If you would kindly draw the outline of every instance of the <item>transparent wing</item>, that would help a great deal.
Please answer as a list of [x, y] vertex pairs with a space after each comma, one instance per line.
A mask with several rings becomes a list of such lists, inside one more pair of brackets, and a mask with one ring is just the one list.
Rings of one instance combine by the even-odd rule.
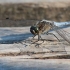
[[56, 30], [56, 32], [66, 41], [70, 44], [70, 33], [62, 29]]
[[[70, 44], [70, 33], [62, 29], [57, 29], [59, 30], [54, 30], [66, 41], [69, 43], [64, 42], [65, 41], [59, 42], [55, 42], [57, 41], [53, 42], [51, 41], [50, 45], [45, 47], [45, 48], [50, 50], [51, 51], [53, 52], [51, 53], [62, 54], [63, 55], [68, 54], [66, 48], [67, 46], [68, 48], [68, 43]], [[49, 44], [49, 43], [48, 42], [48, 44]]]
[[[58, 29], [55, 30], [53, 30], [56, 31], [65, 40], [61, 42], [57, 42], [58, 43], [54, 42], [56, 44], [56, 46], [55, 45], [53, 45], [53, 43], [52, 43], [52, 46], [45, 47], [50, 50], [57, 53], [60, 53], [60, 54], [67, 54], [66, 48], [68, 46], [68, 43], [70, 44], [70, 33], [64, 30], [64, 29], [59, 29], [56, 25], [54, 28], [58, 28]], [[67, 41], [67, 42], [64, 42], [64, 41]], [[69, 42], [67, 43], [67, 42]]]
[[[57, 29], [59, 30], [55, 30], [62, 38], [70, 44], [70, 33], [62, 29]], [[63, 51], [59, 52], [61, 53], [64, 54], [62, 53], [67, 54], [67, 52], [65, 48], [66, 46], [67, 48], [67, 43], [66, 45], [64, 41], [64, 44], [61, 44], [61, 46], [57, 47]], [[60, 50], [59, 49], [59, 51], [60, 51]]]

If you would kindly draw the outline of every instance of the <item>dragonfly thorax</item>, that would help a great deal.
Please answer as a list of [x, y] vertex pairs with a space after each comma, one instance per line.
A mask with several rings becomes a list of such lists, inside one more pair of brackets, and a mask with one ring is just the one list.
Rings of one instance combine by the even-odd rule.
[[30, 31], [32, 34], [36, 35], [44, 33], [46, 31], [47, 32], [51, 29], [53, 24], [52, 23], [54, 22], [48, 21], [39, 21], [38, 23], [33, 26], [31, 26]]

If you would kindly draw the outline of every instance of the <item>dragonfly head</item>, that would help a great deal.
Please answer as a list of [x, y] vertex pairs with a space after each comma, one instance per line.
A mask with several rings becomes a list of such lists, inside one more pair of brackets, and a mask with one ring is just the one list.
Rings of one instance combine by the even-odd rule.
[[39, 31], [38, 27], [36, 26], [31, 26], [30, 28], [30, 32], [34, 35], [38, 35]]

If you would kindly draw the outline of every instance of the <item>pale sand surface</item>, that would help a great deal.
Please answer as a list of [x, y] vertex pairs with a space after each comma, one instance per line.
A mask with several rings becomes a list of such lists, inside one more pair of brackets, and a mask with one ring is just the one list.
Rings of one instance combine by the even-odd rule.
[[21, 57], [12, 57], [8, 56], [10, 57], [0, 57], [0, 70], [70, 70], [70, 59], [49, 59], [45, 60], [35, 59], [23, 59], [23, 57], [19, 56]]
[[[30, 41], [26, 41], [26, 43], [23, 41], [26, 39], [31, 39], [32, 37], [32, 35], [29, 30], [30, 27], [7, 27], [5, 28], [1, 27], [0, 30], [0, 43], [1, 41], [5, 43], [5, 42], [9, 40], [10, 41], [9, 44], [0, 44], [0, 70], [70, 70], [70, 59], [43, 59], [43, 58], [47, 57], [55, 56], [70, 55], [70, 45], [68, 45], [68, 43], [64, 41], [58, 42], [58, 41], [54, 41], [55, 40], [56, 40], [56, 38], [51, 36], [50, 37], [45, 35], [45, 36], [42, 37], [45, 37], [46, 36], [47, 39], [51, 39], [52, 37], [53, 41], [49, 41], [45, 41], [42, 43], [42, 42], [43, 41], [36, 42], [38, 43], [31, 44], [31, 42]], [[16, 40], [22, 39], [23, 37], [22, 44], [18, 42], [19, 43], [15, 43]], [[62, 40], [62, 39], [55, 31], [54, 33]], [[34, 45], [38, 44], [41, 43], [41, 45], [37, 46]], [[69, 28], [66, 28], [68, 29], [64, 29], [67, 31], [69, 31]], [[14, 43], [12, 43], [10, 44], [11, 41], [14, 41]], [[37, 59], [35, 58], [39, 58], [40, 59]], [[19, 54], [22, 53], [22, 55]], [[16, 55], [17, 53], [18, 55], [18, 56]], [[41, 60], [40, 57], [41, 58], [42, 58]], [[15, 41], [14, 40], [15, 38]], [[52, 52], [53, 51], [55, 52]]]
[[[41, 36], [47, 40], [53, 40], [51, 41], [46, 41], [42, 42], [44, 41], [39, 41], [34, 43], [30, 41], [33, 35], [30, 33], [29, 28], [31, 27], [4, 27], [6, 28], [1, 27], [0, 30], [0, 42], [4, 43], [2, 44], [0, 44], [0, 55], [3, 54], [8, 55], [12, 55], [12, 52], [15, 56], [17, 54], [18, 56], [20, 52], [21, 53], [24, 55], [24, 58], [41, 58], [54, 56], [65, 55], [70, 55], [70, 45], [65, 41], [55, 32], [52, 33], [56, 34], [59, 39], [61, 39], [61, 42], [57, 41], [57, 40], [54, 36], [50, 35], [49, 36], [43, 35]], [[69, 30], [70, 28], [69, 28], [64, 29], [68, 32], [69, 32]], [[23, 40], [30, 40], [25, 42], [26, 41]], [[37, 37], [34, 38], [37, 39]], [[22, 41], [19, 41], [20, 40]], [[16, 42], [18, 43], [15, 43]]]

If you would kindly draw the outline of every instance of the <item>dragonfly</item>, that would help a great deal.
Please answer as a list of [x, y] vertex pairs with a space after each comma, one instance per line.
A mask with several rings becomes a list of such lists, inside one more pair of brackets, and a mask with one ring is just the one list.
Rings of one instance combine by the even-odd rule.
[[46, 20], [42, 20], [40, 21], [39, 21], [35, 24], [30, 27], [30, 32], [34, 35], [33, 38], [37, 35], [38, 35], [38, 42], [41, 38], [42, 40], [41, 35], [42, 34], [50, 35], [48, 34], [54, 35], [57, 39], [58, 40], [59, 40], [57, 36], [54, 34], [49, 32], [54, 31], [55, 31], [66, 41], [70, 44], [70, 33], [62, 29], [65, 28], [70, 27], [70, 22], [58, 22]]

